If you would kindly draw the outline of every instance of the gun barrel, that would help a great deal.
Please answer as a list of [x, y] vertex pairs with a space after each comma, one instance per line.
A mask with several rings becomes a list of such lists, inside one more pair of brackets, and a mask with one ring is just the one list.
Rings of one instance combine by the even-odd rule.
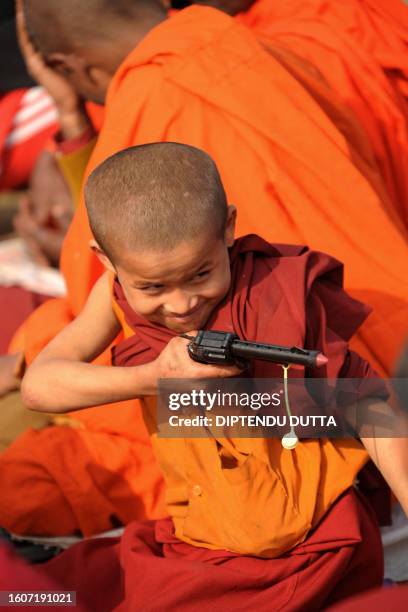
[[283, 364], [284, 363], [313, 367], [318, 367], [324, 365], [328, 360], [321, 352], [313, 350], [307, 350], [296, 347], [285, 347], [277, 345], [262, 344], [253, 342], [247, 342], [239, 340], [234, 340], [231, 346], [231, 354], [235, 357], [247, 359], [256, 359]]

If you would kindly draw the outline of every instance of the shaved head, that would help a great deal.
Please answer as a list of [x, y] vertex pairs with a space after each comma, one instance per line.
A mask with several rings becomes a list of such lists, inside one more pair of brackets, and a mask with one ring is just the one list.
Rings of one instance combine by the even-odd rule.
[[160, 0], [24, 0], [24, 7], [28, 32], [39, 50], [45, 55], [55, 52], [67, 52], [82, 48], [97, 43], [108, 45], [113, 43], [120, 44], [120, 37], [119, 32], [128, 26], [154, 23], [154, 16], [159, 15], [164, 16], [165, 12]]
[[128, 148], [110, 157], [91, 173], [85, 187], [85, 199], [91, 228], [97, 242], [112, 262], [119, 260], [122, 251], [166, 251], [186, 241], [192, 241], [206, 236], [223, 238], [228, 216], [226, 195], [217, 169], [212, 159], [201, 150], [187, 145], [175, 143], [155, 143]]

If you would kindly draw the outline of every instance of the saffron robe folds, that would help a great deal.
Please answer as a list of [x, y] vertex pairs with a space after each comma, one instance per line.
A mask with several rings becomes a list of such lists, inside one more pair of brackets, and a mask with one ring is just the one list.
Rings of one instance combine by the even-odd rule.
[[377, 163], [385, 183], [389, 197], [383, 201], [388, 213], [399, 228], [408, 236], [408, 9], [401, 0], [290, 0], [283, 2], [272, 2], [268, 0], [257, 0], [247, 12], [240, 14], [237, 18], [259, 35], [269, 39], [273, 45], [283, 46], [311, 64], [311, 71], [320, 73], [338, 98], [354, 112], [369, 139]]

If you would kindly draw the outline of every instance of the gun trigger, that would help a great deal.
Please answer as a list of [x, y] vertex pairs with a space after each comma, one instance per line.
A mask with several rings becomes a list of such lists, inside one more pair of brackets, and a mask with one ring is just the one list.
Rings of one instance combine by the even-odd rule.
[[191, 336], [187, 335], [189, 334], [182, 333], [177, 335], [179, 336], [177, 337], [179, 337], [192, 341], [196, 340], [195, 339], [195, 337]]

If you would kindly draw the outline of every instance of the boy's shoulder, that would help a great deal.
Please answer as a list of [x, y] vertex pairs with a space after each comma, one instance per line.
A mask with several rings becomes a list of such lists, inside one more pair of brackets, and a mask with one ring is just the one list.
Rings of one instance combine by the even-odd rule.
[[251, 253], [258, 257], [271, 258], [293, 257], [297, 257], [306, 253], [310, 250], [308, 246], [304, 245], [299, 245], [280, 243], [273, 243], [268, 241], [256, 234], [247, 234], [236, 239], [230, 251], [232, 262], [238, 256], [244, 256]]
[[301, 245], [271, 244], [254, 234], [237, 239], [231, 250], [231, 287], [228, 301], [234, 329], [242, 338], [285, 345], [301, 344], [306, 341], [314, 348], [321, 348], [319, 342], [328, 335], [348, 341], [370, 313], [370, 308], [352, 297], [343, 289], [343, 264], [329, 255]]
[[240, 289], [244, 285], [260, 290], [266, 287], [274, 287], [278, 293], [287, 293], [292, 294], [297, 288], [305, 293], [310, 290], [316, 280], [322, 280], [343, 288], [343, 264], [329, 254], [314, 250], [305, 245], [298, 245], [268, 242], [256, 234], [250, 234], [236, 239], [230, 253], [232, 280], [234, 291]]

